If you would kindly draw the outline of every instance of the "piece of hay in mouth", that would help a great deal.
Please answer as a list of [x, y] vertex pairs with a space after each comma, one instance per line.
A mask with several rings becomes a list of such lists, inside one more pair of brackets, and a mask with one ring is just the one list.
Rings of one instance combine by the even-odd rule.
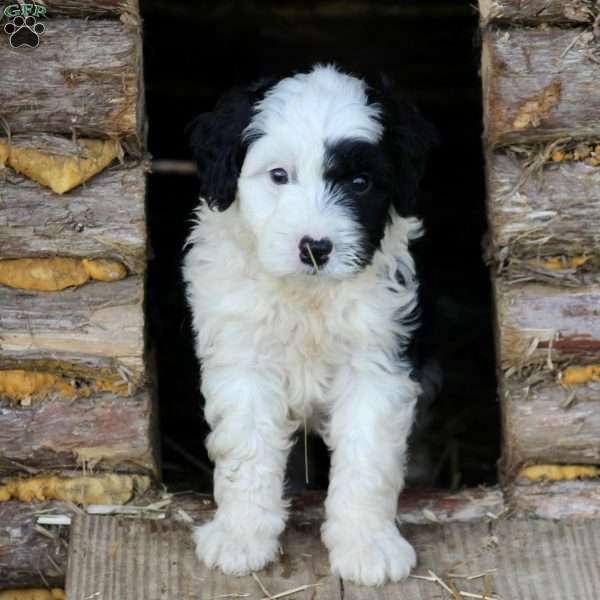
[[65, 154], [46, 152], [35, 148], [19, 146], [17, 141], [0, 140], [0, 165], [8, 165], [16, 171], [37, 182], [51, 189], [58, 194], [63, 194], [86, 181], [104, 169], [116, 158], [121, 156], [122, 152], [119, 142], [115, 140], [78, 139], [77, 143], [81, 151], [79, 155]]
[[65, 257], [52, 257], [50, 258], [28, 258], [0, 260], [0, 284], [13, 288], [41, 291], [58, 291], [70, 287], [82, 285], [91, 279], [102, 281], [116, 281], [124, 278], [127, 274], [126, 268], [118, 261], [106, 259], [85, 259]]

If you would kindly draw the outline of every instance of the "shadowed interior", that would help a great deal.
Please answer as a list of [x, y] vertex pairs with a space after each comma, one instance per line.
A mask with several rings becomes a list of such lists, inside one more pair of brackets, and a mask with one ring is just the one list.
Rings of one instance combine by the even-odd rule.
[[[385, 72], [410, 94], [427, 118], [434, 123], [442, 139], [426, 175], [420, 203], [429, 237], [426, 253], [428, 275], [425, 282], [434, 301], [434, 328], [444, 383], [437, 400], [420, 413], [413, 440], [411, 484], [454, 488], [495, 482], [500, 442], [499, 408], [496, 399], [492, 313], [488, 270], [482, 259], [485, 228], [484, 169], [481, 142], [481, 96], [478, 70], [477, 15], [469, 0], [385, 2], [269, 2], [244, 0], [220, 3], [147, 0], [141, 3], [145, 24], [145, 73], [150, 151], [155, 159], [190, 160], [190, 153], [184, 133], [185, 125], [199, 112], [210, 110], [221, 93], [236, 84], [307, 68], [315, 62], [336, 61], [342, 68], [360, 73]], [[204, 448], [205, 424], [198, 390], [199, 372], [192, 344], [189, 313], [185, 305], [180, 267], [192, 212], [197, 202], [197, 183], [195, 175], [170, 171], [150, 175], [147, 211], [151, 244], [147, 306], [150, 340], [157, 359], [164, 480], [171, 490], [193, 489], [210, 492], [212, 467]], [[310, 488], [326, 488], [329, 454], [319, 440], [309, 440]], [[290, 488], [304, 488], [304, 451], [301, 438], [290, 461]]]

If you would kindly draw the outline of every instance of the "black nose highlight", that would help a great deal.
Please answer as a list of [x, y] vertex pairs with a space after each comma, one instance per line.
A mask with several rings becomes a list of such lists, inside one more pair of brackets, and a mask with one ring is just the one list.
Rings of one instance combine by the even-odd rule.
[[323, 238], [319, 240], [315, 240], [308, 236], [304, 236], [299, 242], [300, 258], [301, 262], [310, 266], [314, 266], [315, 264], [319, 267], [326, 263], [333, 248], [332, 242], [327, 238]]

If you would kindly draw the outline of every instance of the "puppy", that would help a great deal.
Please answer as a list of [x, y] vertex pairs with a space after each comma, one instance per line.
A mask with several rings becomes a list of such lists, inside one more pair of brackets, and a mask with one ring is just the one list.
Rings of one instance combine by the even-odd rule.
[[403, 487], [407, 442], [420, 389], [409, 353], [418, 326], [419, 290], [410, 244], [422, 234], [421, 222], [414, 216], [417, 187], [432, 138], [431, 128], [411, 106], [396, 99], [385, 81], [379, 90], [335, 67], [318, 65], [308, 72], [229, 93], [212, 112], [200, 115], [192, 124], [192, 145], [199, 168], [202, 198], [183, 268], [202, 376], [205, 416], [211, 428], [206, 445], [215, 464], [214, 493], [218, 508], [213, 521], [194, 530], [197, 554], [207, 565], [238, 576], [259, 569], [276, 558], [288, 508], [283, 496], [286, 461], [294, 431], [305, 425], [320, 433], [333, 453], [322, 540], [328, 548], [332, 572], [359, 584], [376, 585], [405, 578], [415, 564], [415, 551], [396, 529], [397, 496]]

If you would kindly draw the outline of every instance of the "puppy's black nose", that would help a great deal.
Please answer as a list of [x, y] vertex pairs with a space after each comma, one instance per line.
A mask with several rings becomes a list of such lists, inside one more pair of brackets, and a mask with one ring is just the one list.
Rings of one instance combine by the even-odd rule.
[[300, 258], [301, 262], [310, 266], [314, 266], [315, 262], [318, 268], [326, 263], [333, 248], [332, 242], [327, 238], [323, 238], [319, 240], [315, 240], [308, 236], [304, 236], [299, 242]]

